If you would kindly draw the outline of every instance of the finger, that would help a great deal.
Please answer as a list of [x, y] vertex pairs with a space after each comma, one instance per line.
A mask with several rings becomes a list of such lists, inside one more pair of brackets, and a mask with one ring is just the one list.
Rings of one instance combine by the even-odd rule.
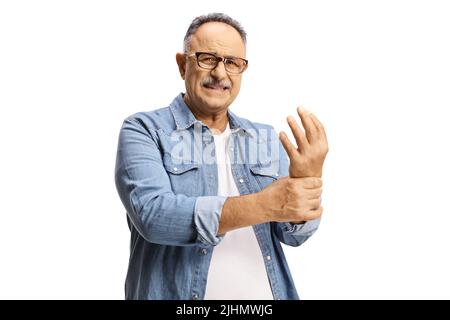
[[308, 212], [304, 214], [303, 219], [304, 220], [308, 221], [316, 219], [321, 217], [321, 216], [323, 212], [323, 207], [319, 207], [318, 209], [308, 211]]
[[294, 145], [291, 143], [285, 132], [281, 131], [279, 135], [280, 140], [290, 159], [292, 159], [297, 153], [298, 152]]
[[301, 120], [303, 126], [305, 130], [306, 138], [311, 145], [314, 141], [317, 134], [317, 130], [310, 116], [308, 115], [311, 114], [302, 107], [297, 107], [297, 112]]
[[307, 199], [309, 200], [316, 199], [320, 198], [322, 193], [322, 189], [320, 188], [316, 188], [318, 189], [308, 189]]
[[313, 113], [311, 113], [311, 118], [317, 130], [318, 135], [326, 139], [326, 134], [325, 129], [323, 125]]
[[297, 144], [297, 146], [300, 152], [304, 151], [305, 149], [308, 145], [308, 141], [305, 135], [305, 134], [298, 124], [292, 116], [288, 116], [287, 119], [288, 124], [293, 134]]
[[308, 204], [309, 210], [316, 210], [320, 208], [320, 205], [322, 201], [319, 197], [318, 199], [316, 199], [308, 200]]
[[310, 199], [309, 205], [310, 203], [311, 210], [318, 210], [316, 209], [320, 208], [321, 204], [321, 199], [319, 196], [319, 198], [311, 200]]
[[296, 178], [301, 180], [302, 181], [298, 180], [302, 185], [304, 189], [314, 189], [321, 188], [322, 186], [322, 180], [321, 178], [313, 177], [307, 177], [303, 178]]

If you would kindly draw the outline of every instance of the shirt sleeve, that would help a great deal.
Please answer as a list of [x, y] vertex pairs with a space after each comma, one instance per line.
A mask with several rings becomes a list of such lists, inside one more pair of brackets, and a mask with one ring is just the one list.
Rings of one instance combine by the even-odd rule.
[[320, 218], [308, 221], [302, 224], [294, 224], [287, 222], [280, 223], [278, 222], [272, 223], [272, 226], [277, 237], [281, 242], [287, 245], [295, 247], [299, 246], [309, 239], [313, 233], [317, 230], [320, 223]]
[[115, 181], [117, 190], [133, 226], [143, 238], [150, 242], [165, 245], [185, 246], [203, 244], [216, 245], [222, 240], [223, 236], [217, 236], [221, 213], [226, 197], [214, 196], [192, 197], [181, 194], [174, 194], [171, 186], [169, 177], [164, 167], [159, 147], [155, 141], [157, 135], [134, 118], [130, 117], [124, 121], [119, 136], [115, 170]]
[[223, 207], [227, 197], [215, 196], [204, 196], [197, 198], [194, 213], [194, 219], [196, 228], [198, 233], [198, 237], [200, 241], [206, 244], [216, 245], [223, 239], [224, 235], [220, 236], [217, 235], [218, 231], [220, 218]]
[[283, 224], [282, 229], [286, 232], [292, 234], [308, 234], [315, 231], [320, 223], [320, 218], [308, 221], [298, 224], [294, 224], [289, 222], [281, 223]]

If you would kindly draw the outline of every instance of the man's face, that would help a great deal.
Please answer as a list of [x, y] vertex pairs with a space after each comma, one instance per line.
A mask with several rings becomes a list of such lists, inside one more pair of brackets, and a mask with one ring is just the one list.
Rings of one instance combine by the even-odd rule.
[[[207, 70], [198, 66], [195, 55], [190, 57], [187, 55], [177, 54], [177, 60], [182, 78], [185, 80], [186, 94], [185, 100], [189, 105], [206, 112], [214, 112], [226, 109], [234, 100], [238, 94], [240, 89], [242, 74], [230, 74], [225, 69], [224, 63], [220, 62], [214, 70]], [[202, 25], [192, 37], [188, 50], [188, 54], [199, 52], [208, 52], [223, 57], [236, 57], [245, 58], [246, 51], [245, 45], [239, 33], [232, 27], [226, 24], [218, 22], [210, 22]]]

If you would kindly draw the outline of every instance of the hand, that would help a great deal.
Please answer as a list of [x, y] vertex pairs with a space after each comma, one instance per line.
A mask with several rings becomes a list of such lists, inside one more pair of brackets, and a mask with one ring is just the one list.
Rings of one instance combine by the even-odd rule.
[[322, 180], [316, 177], [298, 178], [292, 178], [284, 177], [274, 182], [256, 194], [256, 203], [261, 206], [261, 212], [266, 212], [268, 215], [267, 220], [269, 221], [298, 223], [318, 218], [321, 216], [323, 209], [321, 206]]
[[315, 116], [315, 115], [299, 107], [297, 110], [304, 128], [305, 133], [300, 127], [292, 116], [288, 116], [287, 120], [296, 141], [297, 147], [292, 144], [284, 131], [280, 133], [280, 139], [290, 159], [289, 176], [293, 178], [310, 177], [322, 177], [322, 170], [325, 158], [328, 151], [328, 144], [326, 134], [323, 126]]

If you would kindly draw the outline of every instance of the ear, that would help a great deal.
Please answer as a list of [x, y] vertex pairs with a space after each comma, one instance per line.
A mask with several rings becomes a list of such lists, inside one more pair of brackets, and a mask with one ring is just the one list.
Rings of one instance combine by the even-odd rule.
[[176, 56], [176, 60], [179, 70], [181, 76], [183, 80], [185, 80], [186, 64], [186, 62], [185, 55], [181, 53], [177, 53]]

